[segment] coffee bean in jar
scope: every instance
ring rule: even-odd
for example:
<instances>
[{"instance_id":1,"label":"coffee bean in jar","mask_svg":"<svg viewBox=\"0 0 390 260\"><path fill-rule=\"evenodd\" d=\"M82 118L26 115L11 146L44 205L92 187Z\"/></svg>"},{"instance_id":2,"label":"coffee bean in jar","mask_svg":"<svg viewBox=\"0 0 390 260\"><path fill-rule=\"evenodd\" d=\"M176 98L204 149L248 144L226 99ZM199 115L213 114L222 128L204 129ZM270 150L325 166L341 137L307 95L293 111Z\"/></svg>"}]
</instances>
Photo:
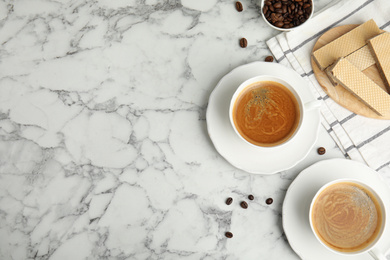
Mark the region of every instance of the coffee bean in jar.
<instances>
[{"instance_id":1,"label":"coffee bean in jar","mask_svg":"<svg viewBox=\"0 0 390 260\"><path fill-rule=\"evenodd\" d=\"M264 16L267 21L274 26L280 28L284 29L288 29L296 27L302 24L307 21L310 17L313 10L313 5L312 0L264 0L264 4L262 10Z\"/></svg>"}]
</instances>

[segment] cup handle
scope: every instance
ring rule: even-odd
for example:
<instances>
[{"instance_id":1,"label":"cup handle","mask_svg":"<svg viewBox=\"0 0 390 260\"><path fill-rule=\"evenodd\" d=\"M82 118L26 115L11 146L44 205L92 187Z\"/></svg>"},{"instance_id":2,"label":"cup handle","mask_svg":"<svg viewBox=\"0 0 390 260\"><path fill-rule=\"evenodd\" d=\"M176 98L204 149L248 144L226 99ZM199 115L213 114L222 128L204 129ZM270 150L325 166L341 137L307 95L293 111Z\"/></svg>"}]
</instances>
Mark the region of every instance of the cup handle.
<instances>
[{"instance_id":1,"label":"cup handle","mask_svg":"<svg viewBox=\"0 0 390 260\"><path fill-rule=\"evenodd\" d=\"M374 248L367 252L376 260L387 260L387 259L383 252L376 248Z\"/></svg>"},{"instance_id":2,"label":"cup handle","mask_svg":"<svg viewBox=\"0 0 390 260\"><path fill-rule=\"evenodd\" d=\"M304 104L304 109L308 111L312 110L313 109L321 107L321 102L318 100L313 100L315 101L311 101Z\"/></svg>"}]
</instances>

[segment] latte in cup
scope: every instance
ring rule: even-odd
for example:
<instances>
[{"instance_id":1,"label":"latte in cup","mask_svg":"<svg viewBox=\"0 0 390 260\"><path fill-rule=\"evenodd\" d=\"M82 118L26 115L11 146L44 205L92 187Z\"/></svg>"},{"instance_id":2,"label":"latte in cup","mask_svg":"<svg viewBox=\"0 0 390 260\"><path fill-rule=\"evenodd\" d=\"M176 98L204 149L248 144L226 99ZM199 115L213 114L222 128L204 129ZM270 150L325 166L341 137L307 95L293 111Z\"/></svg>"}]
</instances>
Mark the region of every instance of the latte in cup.
<instances>
[{"instance_id":1,"label":"latte in cup","mask_svg":"<svg viewBox=\"0 0 390 260\"><path fill-rule=\"evenodd\" d=\"M368 247L376 240L382 229L382 210L379 202L372 192L358 183L345 181L347 182L338 182L330 185L320 192L315 199L312 205L311 214L311 223L314 231L323 244L336 251L345 253L361 251Z\"/></svg>"},{"instance_id":2,"label":"latte in cup","mask_svg":"<svg viewBox=\"0 0 390 260\"><path fill-rule=\"evenodd\" d=\"M297 129L300 122L301 114L300 108L296 97L289 89L280 83L272 81L259 81L251 84L242 90L235 101L232 112L232 118L235 127L240 136L250 143L257 146L268 147L276 146L285 142L291 138Z\"/></svg>"}]
</instances>

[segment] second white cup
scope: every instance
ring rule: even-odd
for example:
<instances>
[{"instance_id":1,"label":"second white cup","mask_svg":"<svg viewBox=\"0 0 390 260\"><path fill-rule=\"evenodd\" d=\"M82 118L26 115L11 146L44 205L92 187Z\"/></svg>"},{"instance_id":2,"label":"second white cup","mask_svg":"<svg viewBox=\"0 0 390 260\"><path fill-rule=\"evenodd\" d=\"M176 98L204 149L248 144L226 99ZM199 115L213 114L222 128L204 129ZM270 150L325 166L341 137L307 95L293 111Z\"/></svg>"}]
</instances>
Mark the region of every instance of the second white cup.
<instances>
[{"instance_id":1,"label":"second white cup","mask_svg":"<svg viewBox=\"0 0 390 260\"><path fill-rule=\"evenodd\" d=\"M339 179L328 183L321 187L316 194L311 202L309 218L311 228L317 240L327 249L337 254L348 256L355 256L368 252L374 259L383 260L387 259L382 251L375 247L382 237L386 222L386 211L385 206L380 197L373 188L357 180L351 179Z\"/></svg>"}]
</instances>

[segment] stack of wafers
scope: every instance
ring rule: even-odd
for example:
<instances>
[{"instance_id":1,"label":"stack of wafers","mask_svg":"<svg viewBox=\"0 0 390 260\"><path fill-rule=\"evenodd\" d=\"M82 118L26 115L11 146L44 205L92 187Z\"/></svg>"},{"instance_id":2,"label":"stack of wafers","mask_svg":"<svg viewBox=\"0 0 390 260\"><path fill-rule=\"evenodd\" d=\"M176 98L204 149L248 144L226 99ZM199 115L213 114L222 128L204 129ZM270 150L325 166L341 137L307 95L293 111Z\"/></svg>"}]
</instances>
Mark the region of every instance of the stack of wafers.
<instances>
[{"instance_id":1,"label":"stack of wafers","mask_svg":"<svg viewBox=\"0 0 390 260\"><path fill-rule=\"evenodd\" d=\"M312 56L319 68L325 72L331 82L335 85L339 84L351 93L380 116L390 116L390 83L390 33L381 31L373 20L369 20L313 52ZM382 88L373 81L370 77L362 72L371 65L376 64L386 89Z\"/></svg>"}]
</instances>

